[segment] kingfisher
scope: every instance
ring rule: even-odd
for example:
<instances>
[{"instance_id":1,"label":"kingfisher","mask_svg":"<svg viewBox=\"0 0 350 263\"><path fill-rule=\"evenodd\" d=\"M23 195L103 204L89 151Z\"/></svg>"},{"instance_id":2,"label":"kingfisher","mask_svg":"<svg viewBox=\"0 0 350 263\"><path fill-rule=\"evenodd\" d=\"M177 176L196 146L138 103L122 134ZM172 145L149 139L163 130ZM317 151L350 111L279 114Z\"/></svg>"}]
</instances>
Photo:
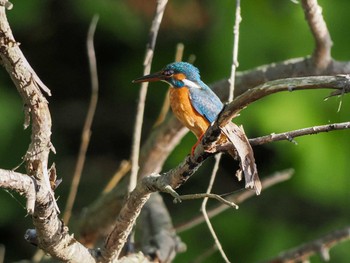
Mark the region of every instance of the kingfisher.
<instances>
[{"instance_id":1,"label":"kingfisher","mask_svg":"<svg viewBox=\"0 0 350 263\"><path fill-rule=\"evenodd\" d=\"M174 114L182 124L194 133L198 140L192 149L192 155L195 148L202 138L204 134L211 124L216 120L224 105L215 93L201 80L199 70L191 64L186 62L174 62L165 66L161 71L135 79L133 83L161 81L170 85L169 95L170 105ZM241 146L234 145L241 160L240 165L245 174L246 188L254 188L257 194L260 194L261 188L261 184L258 176L252 149L244 132L235 124L231 122L227 125L234 126L227 129L233 128L240 138L233 140ZM249 154L245 153L240 154L240 150L242 144L245 149L241 152L249 152ZM229 140L222 134L225 141Z\"/></svg>"}]
</instances>

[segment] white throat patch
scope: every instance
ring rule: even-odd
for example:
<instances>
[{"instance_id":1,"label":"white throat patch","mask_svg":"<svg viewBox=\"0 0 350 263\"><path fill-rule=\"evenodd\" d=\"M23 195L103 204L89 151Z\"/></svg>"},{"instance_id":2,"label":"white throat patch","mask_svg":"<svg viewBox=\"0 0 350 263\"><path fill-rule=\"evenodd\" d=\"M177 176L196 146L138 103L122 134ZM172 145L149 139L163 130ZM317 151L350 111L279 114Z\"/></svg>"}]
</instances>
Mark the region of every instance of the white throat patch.
<instances>
[{"instance_id":1,"label":"white throat patch","mask_svg":"<svg viewBox=\"0 0 350 263\"><path fill-rule=\"evenodd\" d=\"M192 81L187 79L184 79L182 80L185 85L186 86L190 88L201 89L201 87L196 83Z\"/></svg>"}]
</instances>

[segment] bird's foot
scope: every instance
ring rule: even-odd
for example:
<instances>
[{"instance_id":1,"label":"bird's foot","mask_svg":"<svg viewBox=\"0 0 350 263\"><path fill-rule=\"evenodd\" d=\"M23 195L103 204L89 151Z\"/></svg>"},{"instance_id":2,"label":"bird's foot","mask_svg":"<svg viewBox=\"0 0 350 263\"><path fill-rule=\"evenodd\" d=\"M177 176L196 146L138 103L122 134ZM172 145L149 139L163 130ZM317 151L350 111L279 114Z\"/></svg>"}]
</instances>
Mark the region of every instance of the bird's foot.
<instances>
[{"instance_id":1,"label":"bird's foot","mask_svg":"<svg viewBox=\"0 0 350 263\"><path fill-rule=\"evenodd\" d=\"M204 132L198 139L197 141L193 146L191 150L191 156L194 156L194 153L196 148L200 143L204 135Z\"/></svg>"}]
</instances>

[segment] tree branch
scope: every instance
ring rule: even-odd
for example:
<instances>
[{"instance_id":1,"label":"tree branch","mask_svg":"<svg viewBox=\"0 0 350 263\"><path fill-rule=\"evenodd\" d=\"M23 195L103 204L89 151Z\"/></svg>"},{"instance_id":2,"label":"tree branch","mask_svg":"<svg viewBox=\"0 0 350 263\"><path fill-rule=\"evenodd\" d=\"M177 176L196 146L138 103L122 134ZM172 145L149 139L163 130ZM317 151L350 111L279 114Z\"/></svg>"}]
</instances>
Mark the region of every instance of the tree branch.
<instances>
[{"instance_id":1,"label":"tree branch","mask_svg":"<svg viewBox=\"0 0 350 263\"><path fill-rule=\"evenodd\" d=\"M267 177L263 178L261 182L264 189L266 189L277 184L285 181L290 179L294 172L294 169L288 169L283 171L277 172ZM256 196L254 192L249 190L245 190L240 192L231 194L224 198L229 202L231 202L235 204L239 204L252 197ZM201 214L185 223L176 227L177 234L187 230L192 228L204 222L204 218ZM225 204L221 204L209 210L208 213L209 219L217 215L230 208L231 207Z\"/></svg>"},{"instance_id":2,"label":"tree branch","mask_svg":"<svg viewBox=\"0 0 350 263\"><path fill-rule=\"evenodd\" d=\"M157 191L169 192L168 186L175 190L188 180L205 160L214 153L209 153L204 150L210 145L217 140L220 134L220 130L219 126L224 125L229 121L242 109L250 103L258 99L271 94L282 91L288 91L308 89L326 88L341 89L347 92L350 87L348 78L341 76L329 77L325 76L323 77L316 77L289 79L273 81L264 84L248 91L240 96L235 98L223 111L216 122L206 132L201 142L197 147L194 156L187 156L179 166L161 175L152 175L144 177L137 185L135 189L130 195L123 207L119 215L114 229L107 239L105 247L104 258L109 259L114 258L118 256L135 221L142 207L148 199L151 193ZM109 252L111 251L120 251L118 252Z\"/></svg>"},{"instance_id":3,"label":"tree branch","mask_svg":"<svg viewBox=\"0 0 350 263\"><path fill-rule=\"evenodd\" d=\"M129 193L135 188L138 176L139 166L139 158L141 139L141 134L145 103L147 92L148 86L148 82L143 82L141 85L138 102L133 138L131 158L132 168L131 166L130 182L128 188ZM151 27L150 32L150 38L146 48L146 52L143 65L144 65L144 76L150 73L156 41L159 29L168 0L157 0L157 4L156 11Z\"/></svg>"},{"instance_id":4,"label":"tree branch","mask_svg":"<svg viewBox=\"0 0 350 263\"><path fill-rule=\"evenodd\" d=\"M31 142L25 157L27 173L31 177L21 176L21 182L28 184L22 186L31 201L33 199L32 195L33 181L35 181L35 208L32 217L35 228L39 247L44 250L55 258L63 261L78 262L95 262L94 258L88 249L83 246L72 237L68 232L68 230L58 218L58 209L50 183L48 171L48 156L50 151L53 147L50 141L51 131L51 118L47 101L41 92L40 88L50 94L48 88L42 83L25 58L13 36L7 20L4 7L0 7L0 57L2 62L15 85L26 106L27 114L31 116L32 128ZM19 178L17 173L11 172L6 175ZM7 182L8 185L2 187L10 187L10 182ZM32 209L27 208L28 212Z\"/></svg>"},{"instance_id":5,"label":"tree branch","mask_svg":"<svg viewBox=\"0 0 350 263\"><path fill-rule=\"evenodd\" d=\"M305 16L310 28L312 34L315 40L315 49L312 58L316 69L324 69L328 66L331 61L331 52L332 42L326 23L323 18L322 13L322 8L318 5L317 0L302 0L301 3L304 10Z\"/></svg>"},{"instance_id":6,"label":"tree branch","mask_svg":"<svg viewBox=\"0 0 350 263\"><path fill-rule=\"evenodd\" d=\"M85 161L86 155L87 150L89 145L91 134L91 128L95 113L97 105L98 99L98 92L99 88L98 81L97 66L95 53L94 46L94 36L97 24L99 18L98 15L95 15L92 20L89 27L87 38L87 49L89 65L91 80L91 92L90 101L87 114L84 125L82 130L80 147L78 157L75 168L69 194L67 200L63 217L63 221L68 225L76 196L82 173Z\"/></svg>"},{"instance_id":7,"label":"tree branch","mask_svg":"<svg viewBox=\"0 0 350 263\"><path fill-rule=\"evenodd\" d=\"M320 238L287 251L282 252L278 257L265 261L271 263L296 262L306 262L312 255L316 254L320 254L321 258L325 261L329 261L330 259L329 250L334 246L343 241L350 240L350 227L346 227L346 228L334 231Z\"/></svg>"},{"instance_id":8,"label":"tree branch","mask_svg":"<svg viewBox=\"0 0 350 263\"><path fill-rule=\"evenodd\" d=\"M340 75L336 76L322 76L308 77L292 78L275 80L267 82L254 88L250 89L243 94L235 98L231 103L227 105L225 109L220 115L217 121L220 125L222 127L232 120L241 110L251 103L260 99L266 96L279 92L284 91L288 91L290 92L298 90L325 89L334 89L338 91L340 90L342 94L350 92L350 80L348 76L343 76Z\"/></svg>"},{"instance_id":9,"label":"tree branch","mask_svg":"<svg viewBox=\"0 0 350 263\"><path fill-rule=\"evenodd\" d=\"M293 138L297 137L307 135L317 134L323 132L327 132L335 130L339 130L348 129L350 128L350 122L344 122L342 123L337 123L324 125L305 128L287 132L276 134L272 134L256 138L249 139L250 143L255 146L264 144L276 141L287 140L293 142L294 142Z\"/></svg>"},{"instance_id":10,"label":"tree branch","mask_svg":"<svg viewBox=\"0 0 350 263\"><path fill-rule=\"evenodd\" d=\"M25 196L27 199L27 210L28 214L32 214L34 211L35 200L36 194L36 189L35 180L31 177L30 177L25 174L18 173L13 171L9 170L0 169L0 187L2 188L6 188L15 191L20 194Z\"/></svg>"},{"instance_id":11,"label":"tree branch","mask_svg":"<svg viewBox=\"0 0 350 263\"><path fill-rule=\"evenodd\" d=\"M164 122L154 129L141 149L140 162L140 176L145 176L154 172L158 173L163 165L169 154L187 132L187 129L183 127L179 121L170 113L169 113ZM82 237L88 242L95 242L96 238L104 234L109 230L120 210L125 192L126 184L121 184L110 192L101 196L97 201L88 207L82 219L81 230ZM312 77L308 79L314 83L309 88L328 88L340 91L348 89L348 80L343 76L323 76L319 77ZM232 103L232 108L243 108L245 104L251 102L253 98L247 93L241 97L237 97ZM269 86L273 89L274 84L282 90L288 91L288 85L284 85L284 90L282 85L286 80L275 80L268 83L266 87L262 85L257 88L263 90ZM228 81L222 81L215 85L217 91L221 92L221 89L228 88ZM241 76L240 78L240 88L243 82L247 84L246 88L251 89L249 79ZM309 78L296 78L296 82L302 83L302 80L306 80ZM98 211L109 211L102 215ZM341 70L338 67L332 70ZM348 71L350 74L350 63ZM290 69L294 66L289 65ZM298 89L296 85L294 90ZM259 92L265 93L264 90ZM239 91L242 92L242 87Z\"/></svg>"}]
</instances>

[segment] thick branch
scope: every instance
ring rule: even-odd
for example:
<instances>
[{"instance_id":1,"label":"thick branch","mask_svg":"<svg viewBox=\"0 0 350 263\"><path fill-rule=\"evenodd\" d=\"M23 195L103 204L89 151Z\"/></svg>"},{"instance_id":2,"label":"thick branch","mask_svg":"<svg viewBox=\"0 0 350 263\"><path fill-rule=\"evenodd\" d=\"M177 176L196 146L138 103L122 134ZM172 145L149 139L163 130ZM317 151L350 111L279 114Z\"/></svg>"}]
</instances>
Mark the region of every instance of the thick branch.
<instances>
[{"instance_id":1,"label":"thick branch","mask_svg":"<svg viewBox=\"0 0 350 263\"><path fill-rule=\"evenodd\" d=\"M151 193L154 192L160 191L172 193L171 189L175 189L179 187L188 180L188 179L199 167L202 163L209 155L203 152L196 155L196 160L194 160L188 155L183 162L175 168L161 175L157 174L152 174L141 179L137 184L135 189L130 194L128 199L127 199L120 212L113 230L108 237L105 244L105 248L102 253L102 255L105 260L112 260L117 258L139 214L141 209L149 198Z\"/></svg>"},{"instance_id":2,"label":"thick branch","mask_svg":"<svg viewBox=\"0 0 350 263\"><path fill-rule=\"evenodd\" d=\"M32 121L32 129L31 142L25 157L27 172L30 176L22 182L29 185L22 185L27 189L32 188L34 179L36 184L35 206L32 218L36 229L36 233L39 247L49 253L54 257L63 261L78 262L95 262L95 258L91 255L89 250L76 241L73 237L69 235L68 230L59 219L57 213L58 209L50 183L48 172L48 156L50 151L53 147L50 142L51 130L51 118L47 101L43 95L41 89L45 90L49 95L49 89L42 83L25 58L13 36L7 20L4 7L0 7L0 57L2 62L14 83L25 104ZM18 174L12 173L8 175L19 177ZM30 123L25 123L26 127ZM31 195L28 190L28 195Z\"/></svg>"}]
</instances>

